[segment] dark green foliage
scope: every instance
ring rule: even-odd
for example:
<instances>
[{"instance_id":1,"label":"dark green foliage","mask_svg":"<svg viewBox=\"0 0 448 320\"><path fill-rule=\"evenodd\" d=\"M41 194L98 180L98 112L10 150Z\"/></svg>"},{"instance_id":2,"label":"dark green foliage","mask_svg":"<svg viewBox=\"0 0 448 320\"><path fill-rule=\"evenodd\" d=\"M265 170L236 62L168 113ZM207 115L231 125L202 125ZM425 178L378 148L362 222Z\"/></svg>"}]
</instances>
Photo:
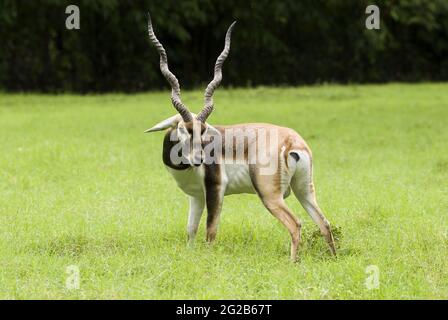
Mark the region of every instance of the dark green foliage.
<instances>
[{"instance_id":1,"label":"dark green foliage","mask_svg":"<svg viewBox=\"0 0 448 320\"><path fill-rule=\"evenodd\" d=\"M250 85L291 85L320 82L365 82L448 80L448 2L444 0L393 0L387 1L341 0L225 1L187 0L178 1L158 0L147 1L89 0L69 1L47 0L34 1L16 0L0 0L0 87L13 91L63 91L86 92L123 91L130 92L167 87L158 67L158 55L149 42L146 29L146 11L151 11L156 33L168 52L170 66L181 82L182 87L192 87L207 83L212 77L214 62L222 48L225 31L233 20L238 20L233 36L231 55L225 65L223 85L245 86ZM365 7L375 2L381 9L381 30L366 30L365 25ZM65 26L65 7L70 4L78 5L81 12L81 30L67 30Z\"/></svg>"}]
</instances>

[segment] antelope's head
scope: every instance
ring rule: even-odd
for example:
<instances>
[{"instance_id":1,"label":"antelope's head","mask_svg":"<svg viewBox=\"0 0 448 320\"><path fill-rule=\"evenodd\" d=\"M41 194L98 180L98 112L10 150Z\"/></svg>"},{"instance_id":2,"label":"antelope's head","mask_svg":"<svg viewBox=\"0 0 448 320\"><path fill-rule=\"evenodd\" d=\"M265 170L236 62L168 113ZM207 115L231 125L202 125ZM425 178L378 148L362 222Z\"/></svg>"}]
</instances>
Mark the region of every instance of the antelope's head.
<instances>
[{"instance_id":1,"label":"antelope's head","mask_svg":"<svg viewBox=\"0 0 448 320\"><path fill-rule=\"evenodd\" d=\"M182 103L180 95L180 88L178 80L168 67L168 62L166 52L162 45L155 36L150 16L148 13L148 30L150 39L159 53L160 57L160 68L162 73L169 83L171 87L171 101L178 114L171 117L160 122L151 128L145 131L146 133L164 130L170 128L175 138L182 144L187 146L181 150L189 150L183 153L183 157L187 159L190 165L199 166L203 161L203 145L210 136L219 134L218 130L211 126L206 121L214 109L213 95L215 90L219 85L222 79L222 66L230 51L231 35L232 30L236 22L233 22L228 29L225 38L225 45L223 50L217 59L214 71L214 78L208 85L205 91L204 98L204 106L198 115L194 114L190 112L186 105Z\"/></svg>"}]
</instances>

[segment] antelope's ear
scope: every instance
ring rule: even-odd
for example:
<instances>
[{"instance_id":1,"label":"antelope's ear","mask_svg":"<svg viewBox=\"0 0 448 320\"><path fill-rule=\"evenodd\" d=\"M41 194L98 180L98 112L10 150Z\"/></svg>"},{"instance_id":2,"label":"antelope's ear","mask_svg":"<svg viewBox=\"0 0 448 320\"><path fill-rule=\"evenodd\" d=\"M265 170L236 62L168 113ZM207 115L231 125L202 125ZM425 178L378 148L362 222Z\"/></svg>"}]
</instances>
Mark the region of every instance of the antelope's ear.
<instances>
[{"instance_id":1,"label":"antelope's ear","mask_svg":"<svg viewBox=\"0 0 448 320\"><path fill-rule=\"evenodd\" d=\"M171 127L175 127L180 121L182 119L180 115L178 114L177 114L158 123L151 128L143 132L146 133L160 131L164 130Z\"/></svg>"}]
</instances>

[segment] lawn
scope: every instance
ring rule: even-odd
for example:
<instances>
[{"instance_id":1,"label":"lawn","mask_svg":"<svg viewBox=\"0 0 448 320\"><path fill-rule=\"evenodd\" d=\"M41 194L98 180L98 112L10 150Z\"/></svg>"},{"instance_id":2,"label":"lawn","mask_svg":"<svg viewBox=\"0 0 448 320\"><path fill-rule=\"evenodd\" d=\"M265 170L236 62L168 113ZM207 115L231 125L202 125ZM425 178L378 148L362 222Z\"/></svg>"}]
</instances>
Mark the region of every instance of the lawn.
<instances>
[{"instance_id":1,"label":"lawn","mask_svg":"<svg viewBox=\"0 0 448 320\"><path fill-rule=\"evenodd\" d=\"M0 94L0 298L13 299L282 299L373 299L448 298L448 84L318 86L293 88L219 89L215 95L216 110L209 120L213 124L229 124L245 122L269 122L294 128L303 136L313 150L316 189L320 205L337 232L339 256L332 259L322 238L316 234L317 228L293 196L286 201L303 222L303 243L300 251L301 263L289 263L289 234L263 207L258 198L252 195L235 195L226 197L216 243L212 246L205 245L205 226L202 220L195 248L186 247L186 230L188 202L160 161L163 133L143 134L144 130L175 112L169 101L169 91L131 95L117 94L79 96L69 95ZM184 102L196 112L202 105L202 91L183 92ZM365 286L371 280L370 268L379 268L378 287ZM79 288L65 285L72 280L75 269L80 271Z\"/></svg>"}]
</instances>

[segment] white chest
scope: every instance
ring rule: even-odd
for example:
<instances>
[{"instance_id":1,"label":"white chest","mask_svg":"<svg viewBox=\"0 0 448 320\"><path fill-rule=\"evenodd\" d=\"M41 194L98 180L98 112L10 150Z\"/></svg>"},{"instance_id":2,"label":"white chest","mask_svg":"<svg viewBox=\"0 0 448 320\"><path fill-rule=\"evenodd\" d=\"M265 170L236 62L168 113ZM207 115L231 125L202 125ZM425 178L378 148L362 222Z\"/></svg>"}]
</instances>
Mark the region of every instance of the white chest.
<instances>
[{"instance_id":1,"label":"white chest","mask_svg":"<svg viewBox=\"0 0 448 320\"><path fill-rule=\"evenodd\" d=\"M185 193L191 196L201 196L204 194L203 171L202 167L196 168L192 167L185 170L176 170L166 166L167 169L171 174L174 178L179 188Z\"/></svg>"}]
</instances>

